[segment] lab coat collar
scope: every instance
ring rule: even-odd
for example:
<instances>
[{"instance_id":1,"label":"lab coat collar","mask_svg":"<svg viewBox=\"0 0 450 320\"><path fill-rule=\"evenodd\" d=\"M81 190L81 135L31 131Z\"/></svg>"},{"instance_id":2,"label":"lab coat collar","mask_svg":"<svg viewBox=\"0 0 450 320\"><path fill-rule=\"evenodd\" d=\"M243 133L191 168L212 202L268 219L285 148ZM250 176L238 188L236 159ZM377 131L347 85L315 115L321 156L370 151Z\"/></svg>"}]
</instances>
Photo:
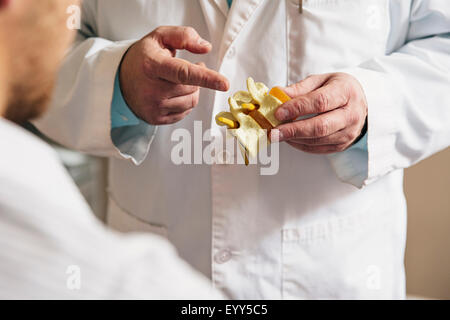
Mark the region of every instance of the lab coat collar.
<instances>
[{"instance_id":1,"label":"lab coat collar","mask_svg":"<svg viewBox=\"0 0 450 320\"><path fill-rule=\"evenodd\" d=\"M253 14L258 7L264 0L235 0L229 12L226 26L224 34L224 40L228 40L230 43L234 40L245 25L250 19Z\"/></svg>"},{"instance_id":2,"label":"lab coat collar","mask_svg":"<svg viewBox=\"0 0 450 320\"><path fill-rule=\"evenodd\" d=\"M204 17L210 36L210 41L216 46L220 46L221 40L222 42L223 33L226 22L228 11L228 6L225 0L199 0L199 1Z\"/></svg>"},{"instance_id":3,"label":"lab coat collar","mask_svg":"<svg viewBox=\"0 0 450 320\"><path fill-rule=\"evenodd\" d=\"M229 12L229 8L228 5L227 0L212 0L217 6L221 12L222 12L225 17L227 17Z\"/></svg>"},{"instance_id":4,"label":"lab coat collar","mask_svg":"<svg viewBox=\"0 0 450 320\"><path fill-rule=\"evenodd\" d=\"M209 24L219 17L216 15L220 14L220 18L227 18L229 11L227 0L199 0L199 2L202 8L203 13L207 22Z\"/></svg>"},{"instance_id":5,"label":"lab coat collar","mask_svg":"<svg viewBox=\"0 0 450 320\"><path fill-rule=\"evenodd\" d=\"M227 0L199 0L206 21L211 35L211 37L222 37L222 41L220 43L220 50L219 61L222 61L225 54L228 50L233 42L237 37L258 7L264 0L234 0L232 7L229 10ZM219 21L223 21L227 21L223 24Z\"/></svg>"},{"instance_id":6,"label":"lab coat collar","mask_svg":"<svg viewBox=\"0 0 450 320\"><path fill-rule=\"evenodd\" d=\"M264 0L235 0L229 12L223 36L220 53L220 62L232 44L239 34L243 29L246 24L251 18L256 9L262 4Z\"/></svg>"}]
</instances>

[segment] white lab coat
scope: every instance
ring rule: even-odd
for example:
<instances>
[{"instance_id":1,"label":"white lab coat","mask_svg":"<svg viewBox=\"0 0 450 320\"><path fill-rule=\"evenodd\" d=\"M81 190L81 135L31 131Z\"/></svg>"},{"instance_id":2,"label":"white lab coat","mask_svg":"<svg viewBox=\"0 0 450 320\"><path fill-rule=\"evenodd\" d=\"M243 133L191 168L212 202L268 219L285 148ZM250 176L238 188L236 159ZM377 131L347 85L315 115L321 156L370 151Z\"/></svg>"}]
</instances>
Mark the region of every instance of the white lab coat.
<instances>
[{"instance_id":1,"label":"white lab coat","mask_svg":"<svg viewBox=\"0 0 450 320\"><path fill-rule=\"evenodd\" d=\"M18 126L0 118L0 149L2 153L0 160L0 299L217 299L223 298L221 294L213 290L210 282L178 258L172 246L165 240L150 234L122 235L109 231L96 219L74 184L50 147Z\"/></svg>"},{"instance_id":2,"label":"white lab coat","mask_svg":"<svg viewBox=\"0 0 450 320\"><path fill-rule=\"evenodd\" d=\"M445 0L305 0L303 14L299 14L298 1L237 0L228 14L226 0L167 0L163 1L113 0L84 1L83 28L77 44L68 56L61 73L52 111L37 126L56 140L76 149L110 157L108 223L119 230L148 230L168 237L187 261L212 278L214 285L236 298L405 298L405 287L403 259L406 234L406 205L403 193L403 169L448 146L450 113L449 77L450 65L450 2ZM219 130L212 120L215 114L226 109L228 93L203 90L199 105L189 117L175 125L159 127L154 137L136 138L136 143L145 142L144 152L119 152L110 139L110 108L116 71L123 55L131 43L161 25L190 25L215 47L210 54L202 57L180 51L179 56L195 62L203 61L229 78L232 92L243 89L247 76L272 86L297 82L309 74L342 71L352 74L361 82L368 99L369 111L367 178L356 188L337 172L327 156L303 153L285 144L280 145L280 171L274 176L260 176L259 166L225 165L174 165L171 160L171 134L175 128L186 128L193 133L194 120L202 121L204 129ZM347 164L363 159L356 156Z\"/></svg>"}]
</instances>

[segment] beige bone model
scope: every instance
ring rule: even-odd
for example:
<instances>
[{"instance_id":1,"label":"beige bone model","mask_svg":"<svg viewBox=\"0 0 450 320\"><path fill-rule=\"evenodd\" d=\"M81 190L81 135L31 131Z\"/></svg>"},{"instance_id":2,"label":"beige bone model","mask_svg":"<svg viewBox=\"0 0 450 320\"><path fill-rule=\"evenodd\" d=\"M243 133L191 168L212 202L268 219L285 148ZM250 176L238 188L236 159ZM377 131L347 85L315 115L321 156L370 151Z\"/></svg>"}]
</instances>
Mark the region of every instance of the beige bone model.
<instances>
[{"instance_id":1,"label":"beige bone model","mask_svg":"<svg viewBox=\"0 0 450 320\"><path fill-rule=\"evenodd\" d=\"M250 158L256 158L259 150L259 140L269 134L271 130L276 127L281 123L274 117L275 110L284 103L290 100L290 97L278 87L274 87L271 91L262 83L256 83L252 78L248 78L247 83L247 87L248 91L240 91L229 98L230 112L222 112L216 115L216 123L221 126L227 126L232 135L237 138L247 165Z\"/></svg>"}]
</instances>

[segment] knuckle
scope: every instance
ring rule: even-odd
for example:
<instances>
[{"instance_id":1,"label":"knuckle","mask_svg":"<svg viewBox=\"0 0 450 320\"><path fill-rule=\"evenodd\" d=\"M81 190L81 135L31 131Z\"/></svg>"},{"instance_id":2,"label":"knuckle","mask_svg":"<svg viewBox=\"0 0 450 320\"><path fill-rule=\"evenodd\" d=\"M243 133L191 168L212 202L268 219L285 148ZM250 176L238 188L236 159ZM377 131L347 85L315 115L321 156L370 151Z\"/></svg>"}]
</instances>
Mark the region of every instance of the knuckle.
<instances>
[{"instance_id":1,"label":"knuckle","mask_svg":"<svg viewBox=\"0 0 450 320\"><path fill-rule=\"evenodd\" d=\"M360 122L361 118L361 116L356 112L349 112L348 116L347 117L349 124L353 125L354 124L358 124Z\"/></svg>"},{"instance_id":2,"label":"knuckle","mask_svg":"<svg viewBox=\"0 0 450 320\"><path fill-rule=\"evenodd\" d=\"M197 94L194 94L194 102L193 107L197 106L199 102L200 98L199 96L199 92L195 93Z\"/></svg>"},{"instance_id":3,"label":"knuckle","mask_svg":"<svg viewBox=\"0 0 450 320\"><path fill-rule=\"evenodd\" d=\"M352 132L349 132L345 134L342 140L342 141L339 142L343 143L347 143L352 141L356 139L356 133Z\"/></svg>"},{"instance_id":4,"label":"knuckle","mask_svg":"<svg viewBox=\"0 0 450 320\"><path fill-rule=\"evenodd\" d=\"M297 127L293 125L290 125L286 127L284 132L283 133L284 136L288 139L290 139L297 136L299 132L298 128Z\"/></svg>"},{"instance_id":5,"label":"knuckle","mask_svg":"<svg viewBox=\"0 0 450 320\"><path fill-rule=\"evenodd\" d=\"M196 95L191 95L190 104L189 103L189 108L194 108L197 104L198 103Z\"/></svg>"},{"instance_id":6,"label":"knuckle","mask_svg":"<svg viewBox=\"0 0 450 320\"><path fill-rule=\"evenodd\" d=\"M316 74L313 74L309 75L298 83L305 88L307 88L309 83L314 80L317 76Z\"/></svg>"},{"instance_id":7,"label":"knuckle","mask_svg":"<svg viewBox=\"0 0 450 320\"><path fill-rule=\"evenodd\" d=\"M347 143L349 140L348 136L344 135L345 136L342 136L337 139L336 139L335 143L340 144Z\"/></svg>"},{"instance_id":8,"label":"knuckle","mask_svg":"<svg viewBox=\"0 0 450 320\"><path fill-rule=\"evenodd\" d=\"M292 86L297 89L297 88L301 88L305 86L307 78L304 79L299 81Z\"/></svg>"},{"instance_id":9,"label":"knuckle","mask_svg":"<svg viewBox=\"0 0 450 320\"><path fill-rule=\"evenodd\" d=\"M157 105L158 110L157 112L163 116L168 113L171 107L171 104L169 100L168 99L160 101Z\"/></svg>"},{"instance_id":10,"label":"knuckle","mask_svg":"<svg viewBox=\"0 0 450 320\"><path fill-rule=\"evenodd\" d=\"M189 39L194 38L198 35L197 34L194 28L190 27L184 27L183 30L183 36L185 39Z\"/></svg>"},{"instance_id":11,"label":"knuckle","mask_svg":"<svg viewBox=\"0 0 450 320\"><path fill-rule=\"evenodd\" d=\"M327 111L329 102L328 99L328 98L323 92L319 92L317 96L315 102L315 108L318 113L322 113Z\"/></svg>"},{"instance_id":12,"label":"knuckle","mask_svg":"<svg viewBox=\"0 0 450 320\"><path fill-rule=\"evenodd\" d=\"M300 89L305 88L307 88L308 81L309 81L311 76L308 76L308 77L302 80L301 80L295 84L296 87Z\"/></svg>"},{"instance_id":13,"label":"knuckle","mask_svg":"<svg viewBox=\"0 0 450 320\"><path fill-rule=\"evenodd\" d=\"M153 38L160 39L164 37L165 33L167 33L168 28L165 26L160 26L156 28L155 28L150 34Z\"/></svg>"},{"instance_id":14,"label":"knuckle","mask_svg":"<svg viewBox=\"0 0 450 320\"><path fill-rule=\"evenodd\" d=\"M320 119L322 120L318 121L314 127L313 134L314 132L314 136L319 137L327 136L328 135L329 127L329 121L325 119Z\"/></svg>"},{"instance_id":15,"label":"knuckle","mask_svg":"<svg viewBox=\"0 0 450 320\"><path fill-rule=\"evenodd\" d=\"M302 99L298 99L296 102L289 107L290 111L289 109L290 114L299 115L303 114L303 113L305 109L305 101Z\"/></svg>"},{"instance_id":16,"label":"knuckle","mask_svg":"<svg viewBox=\"0 0 450 320\"><path fill-rule=\"evenodd\" d=\"M179 82L183 83L185 82L189 79L190 73L190 72L189 68L187 64L181 64L177 70L177 73L176 78L177 78Z\"/></svg>"},{"instance_id":17,"label":"knuckle","mask_svg":"<svg viewBox=\"0 0 450 320\"><path fill-rule=\"evenodd\" d=\"M164 27L160 26L156 28L152 31L152 34L157 35L161 35L163 33Z\"/></svg>"}]
</instances>

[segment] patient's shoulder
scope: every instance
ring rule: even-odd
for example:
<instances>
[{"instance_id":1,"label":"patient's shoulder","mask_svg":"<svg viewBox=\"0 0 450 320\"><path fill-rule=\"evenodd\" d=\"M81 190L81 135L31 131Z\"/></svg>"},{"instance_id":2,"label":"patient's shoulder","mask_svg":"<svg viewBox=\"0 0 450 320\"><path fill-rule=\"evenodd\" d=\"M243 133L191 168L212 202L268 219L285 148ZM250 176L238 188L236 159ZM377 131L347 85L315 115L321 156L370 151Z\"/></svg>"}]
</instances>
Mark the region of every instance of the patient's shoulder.
<instances>
[{"instance_id":1,"label":"patient's shoulder","mask_svg":"<svg viewBox=\"0 0 450 320\"><path fill-rule=\"evenodd\" d=\"M0 201L10 199L12 194L16 198L29 199L33 196L37 197L43 201L59 205L64 207L75 203L77 207L84 206L84 200L65 169L61 163L55 151L46 143L20 127L10 122L0 119Z\"/></svg>"},{"instance_id":2,"label":"patient's shoulder","mask_svg":"<svg viewBox=\"0 0 450 320\"><path fill-rule=\"evenodd\" d=\"M15 165L33 163L33 167L41 158L45 158L49 161L57 161L56 155L52 148L46 143L16 124L0 118L0 163L3 167L10 163Z\"/></svg>"}]
</instances>

